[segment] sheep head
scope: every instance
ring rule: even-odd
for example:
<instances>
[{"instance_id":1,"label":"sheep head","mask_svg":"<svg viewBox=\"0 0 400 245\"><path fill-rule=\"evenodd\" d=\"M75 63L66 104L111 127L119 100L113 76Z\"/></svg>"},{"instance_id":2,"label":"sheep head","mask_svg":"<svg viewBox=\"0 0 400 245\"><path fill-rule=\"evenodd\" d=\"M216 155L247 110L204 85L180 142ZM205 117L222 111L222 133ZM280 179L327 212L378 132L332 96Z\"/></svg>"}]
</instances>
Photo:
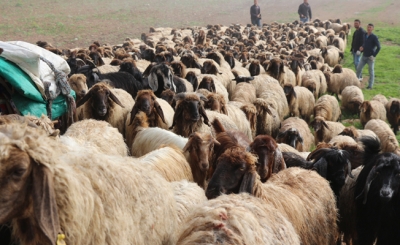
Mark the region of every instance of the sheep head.
<instances>
[{"instance_id":1,"label":"sheep head","mask_svg":"<svg viewBox=\"0 0 400 245\"><path fill-rule=\"evenodd\" d=\"M41 244L51 245L56 243L57 235L60 229L53 181L54 177L50 169L54 155L51 149L46 148L44 143L50 140L44 131L29 127L25 124L11 124L0 127L0 153L0 223L3 224L12 220L16 221L17 226L25 226L25 234L31 234L19 237L22 244L38 244L42 241L47 241Z\"/></svg>"},{"instance_id":2,"label":"sheep head","mask_svg":"<svg viewBox=\"0 0 400 245\"><path fill-rule=\"evenodd\" d=\"M125 108L124 107L116 96L111 92L111 88L104 83L98 83L92 87L89 91L82 99L78 101L77 106L77 107L81 106L85 103L90 100L90 105L93 111L93 115L95 116L95 119L102 118L104 118L107 114L110 107L110 102L112 101L117 104L123 108Z\"/></svg>"},{"instance_id":3,"label":"sheep head","mask_svg":"<svg viewBox=\"0 0 400 245\"><path fill-rule=\"evenodd\" d=\"M131 116L129 125L132 124L134 118L139 111L143 111L148 117L152 115L157 114L165 124L166 122L164 116L163 110L159 104L156 100L157 98L151 90L140 90L137 94L137 95L135 99L135 103L131 111Z\"/></svg>"},{"instance_id":4,"label":"sheep head","mask_svg":"<svg viewBox=\"0 0 400 245\"><path fill-rule=\"evenodd\" d=\"M166 89L170 89L175 92L176 92L176 87L173 81L173 72L172 72L170 67L163 63L159 63L161 64L154 65L150 70L148 78L149 85L151 89L155 92L157 91L160 95L162 91Z\"/></svg>"},{"instance_id":5,"label":"sheep head","mask_svg":"<svg viewBox=\"0 0 400 245\"><path fill-rule=\"evenodd\" d=\"M203 95L194 93L180 93L175 96L176 106L175 112L173 120L173 126L172 124L171 129L177 124L183 124L180 122L191 123L198 123L202 116L205 124L209 125L209 121L206 113L201 101L208 101Z\"/></svg>"},{"instance_id":6,"label":"sheep head","mask_svg":"<svg viewBox=\"0 0 400 245\"><path fill-rule=\"evenodd\" d=\"M258 60L252 60L249 66L249 69L248 67L251 76L256 76L260 74L260 61Z\"/></svg>"},{"instance_id":7,"label":"sheep head","mask_svg":"<svg viewBox=\"0 0 400 245\"><path fill-rule=\"evenodd\" d=\"M176 94L172 90L168 89L166 90L164 90L161 94L161 99L163 99L168 102L171 106L173 108L175 108L175 102L174 98Z\"/></svg>"},{"instance_id":8,"label":"sheep head","mask_svg":"<svg viewBox=\"0 0 400 245\"><path fill-rule=\"evenodd\" d=\"M260 177L262 182L265 182L271 177L272 173L276 173L281 170L287 168L281 152L275 140L271 136L265 135L258 135L250 145L248 150L255 155L259 157L256 165L256 169Z\"/></svg>"},{"instance_id":9,"label":"sheep head","mask_svg":"<svg viewBox=\"0 0 400 245\"><path fill-rule=\"evenodd\" d=\"M219 94L211 93L207 96L207 100L204 104L205 108L209 108L213 111L216 111L223 114L228 115L228 112L226 106L226 102L223 96Z\"/></svg>"},{"instance_id":10,"label":"sheep head","mask_svg":"<svg viewBox=\"0 0 400 245\"><path fill-rule=\"evenodd\" d=\"M190 71L186 74L185 79L193 85L194 90L196 90L198 87L198 81L197 77L194 72Z\"/></svg>"},{"instance_id":11,"label":"sheep head","mask_svg":"<svg viewBox=\"0 0 400 245\"><path fill-rule=\"evenodd\" d=\"M230 66L232 70L235 66L235 60L232 53L231 52L227 52L224 57L225 60Z\"/></svg>"},{"instance_id":12,"label":"sheep head","mask_svg":"<svg viewBox=\"0 0 400 245\"><path fill-rule=\"evenodd\" d=\"M207 199L212 199L217 197L222 194L246 192L253 194L253 187L257 177L259 178L256 169L257 158L242 147L237 146L235 147L229 148L218 158L215 171L210 180L206 192Z\"/></svg>"},{"instance_id":13,"label":"sheep head","mask_svg":"<svg viewBox=\"0 0 400 245\"><path fill-rule=\"evenodd\" d=\"M208 60L203 63L203 67L201 69L201 73L204 74L211 74L215 75L219 74L218 68L217 67L213 62L213 61Z\"/></svg>"},{"instance_id":14,"label":"sheep head","mask_svg":"<svg viewBox=\"0 0 400 245\"><path fill-rule=\"evenodd\" d=\"M398 191L400 186L400 180L398 176L400 175L400 157L393 153L383 153L373 158L372 166L366 167L362 171L359 176L361 183L365 185L362 192L357 195L356 200L360 200L362 198L363 205L368 201L367 196L379 198L381 202L386 203L392 200L392 198L398 195Z\"/></svg>"},{"instance_id":15,"label":"sheep head","mask_svg":"<svg viewBox=\"0 0 400 245\"><path fill-rule=\"evenodd\" d=\"M77 100L81 99L88 91L88 87L86 81L86 76L82 74L75 74L70 77L69 77L68 81L71 87L75 92L77 96Z\"/></svg>"},{"instance_id":16,"label":"sheep head","mask_svg":"<svg viewBox=\"0 0 400 245\"><path fill-rule=\"evenodd\" d=\"M190 135L187 143L182 150L185 152L189 152L191 157L192 161L198 163L198 166L194 166L199 169L203 172L207 172L209 168L209 160L213 154L214 144L219 145L218 141L214 139L210 133L205 133L195 132Z\"/></svg>"},{"instance_id":17,"label":"sheep head","mask_svg":"<svg viewBox=\"0 0 400 245\"><path fill-rule=\"evenodd\" d=\"M370 101L364 101L360 106L360 111L363 113L368 113L371 109L372 108L371 105Z\"/></svg>"},{"instance_id":18,"label":"sheep head","mask_svg":"<svg viewBox=\"0 0 400 245\"><path fill-rule=\"evenodd\" d=\"M297 145L299 144L297 143L303 144L303 138L300 134L298 130L295 128L291 128L287 130L282 132L279 132L276 139L278 143L285 143L291 146L296 149L298 149Z\"/></svg>"},{"instance_id":19,"label":"sheep head","mask_svg":"<svg viewBox=\"0 0 400 245\"><path fill-rule=\"evenodd\" d=\"M186 66L180 61L175 61L171 62L171 67L173 71L174 74L179 77L183 78L186 73Z\"/></svg>"},{"instance_id":20,"label":"sheep head","mask_svg":"<svg viewBox=\"0 0 400 245\"><path fill-rule=\"evenodd\" d=\"M216 91L215 83L214 82L213 78L209 76L204 76L198 87L198 89L205 89L211 92L215 93Z\"/></svg>"},{"instance_id":21,"label":"sheep head","mask_svg":"<svg viewBox=\"0 0 400 245\"><path fill-rule=\"evenodd\" d=\"M266 71L271 74L271 76L275 78L276 79L278 79L281 74L284 73L284 64L282 60L278 58L275 58L271 60L269 65Z\"/></svg>"}]
</instances>

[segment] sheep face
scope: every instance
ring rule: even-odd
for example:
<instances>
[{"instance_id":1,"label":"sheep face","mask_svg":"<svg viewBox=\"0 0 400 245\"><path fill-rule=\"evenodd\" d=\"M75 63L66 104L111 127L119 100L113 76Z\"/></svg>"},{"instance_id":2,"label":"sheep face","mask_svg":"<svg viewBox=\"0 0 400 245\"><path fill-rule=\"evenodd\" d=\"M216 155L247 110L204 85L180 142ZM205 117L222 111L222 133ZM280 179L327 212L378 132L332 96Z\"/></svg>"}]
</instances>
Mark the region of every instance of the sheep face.
<instances>
[{"instance_id":1,"label":"sheep face","mask_svg":"<svg viewBox=\"0 0 400 245\"><path fill-rule=\"evenodd\" d=\"M260 74L260 62L258 60L254 60L250 63L249 70L251 76L256 76Z\"/></svg>"},{"instance_id":2,"label":"sheep face","mask_svg":"<svg viewBox=\"0 0 400 245\"><path fill-rule=\"evenodd\" d=\"M254 182L257 175L255 165L257 160L253 155L241 147L234 147L226 150L218 159L215 171L211 178L206 191L206 195L209 200L217 197L222 194L226 194L244 192L252 193Z\"/></svg>"},{"instance_id":3,"label":"sheep face","mask_svg":"<svg viewBox=\"0 0 400 245\"><path fill-rule=\"evenodd\" d=\"M96 84L96 85L92 87L88 93L79 101L78 100L77 107L78 107L82 105L90 99L90 105L92 109L93 115L95 119L100 119L104 118L109 110L110 106L110 102L112 101L122 107L124 107L118 99L110 90L107 86L105 86L102 84Z\"/></svg>"},{"instance_id":4,"label":"sheep face","mask_svg":"<svg viewBox=\"0 0 400 245\"><path fill-rule=\"evenodd\" d=\"M297 146L299 144L303 144L303 139L297 129L293 128L290 129L279 133L277 137L277 142L281 143L285 143L291 146L296 149L298 149Z\"/></svg>"},{"instance_id":5,"label":"sheep face","mask_svg":"<svg viewBox=\"0 0 400 245\"><path fill-rule=\"evenodd\" d=\"M205 97L201 95L180 93L175 98L177 104L173 120L173 124L171 128L177 125L183 125L183 122L196 123L200 122L202 116L204 119L204 123L208 125L209 121L204 108L200 101L200 100L207 101Z\"/></svg>"},{"instance_id":6,"label":"sheep face","mask_svg":"<svg viewBox=\"0 0 400 245\"><path fill-rule=\"evenodd\" d=\"M157 91L158 94L161 94L162 91L166 89L170 89L175 92L176 92L176 88L173 82L173 74L170 67L163 63L156 65L151 68L149 77L148 78L149 85L151 89L155 92Z\"/></svg>"},{"instance_id":7,"label":"sheep face","mask_svg":"<svg viewBox=\"0 0 400 245\"><path fill-rule=\"evenodd\" d=\"M225 100L222 95L216 94L210 94L207 96L207 100L209 100L205 102L205 108L209 108L213 111L216 111L223 114L227 114L226 104Z\"/></svg>"},{"instance_id":8,"label":"sheep face","mask_svg":"<svg viewBox=\"0 0 400 245\"><path fill-rule=\"evenodd\" d=\"M32 171L31 160L28 154L15 146L3 146L1 150L2 159L0 165L0 181L1 185L0 194L0 223L3 224L10 221L12 219L22 215L21 211L26 209L26 207L29 203L27 196L29 196L32 191L30 184L32 180Z\"/></svg>"},{"instance_id":9,"label":"sheep face","mask_svg":"<svg viewBox=\"0 0 400 245\"><path fill-rule=\"evenodd\" d=\"M256 164L256 168L257 172L260 176L262 182L266 182L271 175L275 166L275 161L279 159L275 159L277 151L280 153L279 149L274 139L267 135L258 135L250 145L250 152L258 156L258 160Z\"/></svg>"},{"instance_id":10,"label":"sheep face","mask_svg":"<svg viewBox=\"0 0 400 245\"><path fill-rule=\"evenodd\" d=\"M204 76L198 87L198 89L205 89L211 92L215 93L216 91L215 83L214 82L213 78L208 76Z\"/></svg>"},{"instance_id":11,"label":"sheep face","mask_svg":"<svg viewBox=\"0 0 400 245\"><path fill-rule=\"evenodd\" d=\"M374 160L375 164L369 173L366 179L365 186L362 193L356 199L363 198L364 204L368 201L374 202L377 201L371 197L377 197L381 202L386 203L392 200L393 197L397 196L400 186L400 157L392 153L385 153L380 155Z\"/></svg>"},{"instance_id":12,"label":"sheep face","mask_svg":"<svg viewBox=\"0 0 400 245\"><path fill-rule=\"evenodd\" d=\"M88 92L88 88L85 75L81 74L75 74L71 76L68 81L71 87L75 92L78 98L79 99L83 97Z\"/></svg>"},{"instance_id":13,"label":"sheep face","mask_svg":"<svg viewBox=\"0 0 400 245\"><path fill-rule=\"evenodd\" d=\"M210 74L217 75L219 73L217 68L213 63L212 61L206 61L203 63L203 67L201 69L201 73L204 74Z\"/></svg>"},{"instance_id":14,"label":"sheep face","mask_svg":"<svg viewBox=\"0 0 400 245\"><path fill-rule=\"evenodd\" d=\"M214 148L214 144L219 145L219 142L214 139L209 133L202 133L196 132L189 136L189 140L183 149L184 152L189 151L192 161L193 161L198 163L198 168L203 172L207 172L209 168L209 160L212 154Z\"/></svg>"}]
</instances>

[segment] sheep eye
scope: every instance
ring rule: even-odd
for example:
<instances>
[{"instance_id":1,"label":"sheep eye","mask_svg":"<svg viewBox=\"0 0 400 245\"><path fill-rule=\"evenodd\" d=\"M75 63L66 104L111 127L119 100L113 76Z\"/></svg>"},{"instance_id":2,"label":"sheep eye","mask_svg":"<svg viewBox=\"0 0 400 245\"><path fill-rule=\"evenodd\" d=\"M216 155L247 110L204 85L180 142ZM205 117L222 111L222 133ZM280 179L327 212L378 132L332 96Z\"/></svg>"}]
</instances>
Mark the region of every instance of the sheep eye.
<instances>
[{"instance_id":1,"label":"sheep eye","mask_svg":"<svg viewBox=\"0 0 400 245\"><path fill-rule=\"evenodd\" d=\"M12 174L14 178L15 177L19 177L18 178L20 177L25 173L26 169L20 168L15 170L14 170Z\"/></svg>"},{"instance_id":2,"label":"sheep eye","mask_svg":"<svg viewBox=\"0 0 400 245\"><path fill-rule=\"evenodd\" d=\"M243 167L239 168L240 171L244 171L245 169L245 167Z\"/></svg>"}]
</instances>

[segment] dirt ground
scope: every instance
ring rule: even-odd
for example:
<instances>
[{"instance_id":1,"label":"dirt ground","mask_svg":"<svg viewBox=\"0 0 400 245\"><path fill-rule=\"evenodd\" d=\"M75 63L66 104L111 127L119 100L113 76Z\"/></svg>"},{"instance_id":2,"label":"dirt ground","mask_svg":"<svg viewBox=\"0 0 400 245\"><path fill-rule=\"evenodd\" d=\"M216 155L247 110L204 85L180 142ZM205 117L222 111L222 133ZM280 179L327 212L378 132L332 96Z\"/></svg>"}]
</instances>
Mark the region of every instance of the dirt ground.
<instances>
[{"instance_id":1,"label":"dirt ground","mask_svg":"<svg viewBox=\"0 0 400 245\"><path fill-rule=\"evenodd\" d=\"M85 1L75 0L64 1L60 0L21 0L17 1L8 1L0 10L0 39L4 41L21 40L33 43L39 40L47 41L59 48L85 47L97 40L101 43L115 44L122 43L126 37L139 38L141 33L148 32L150 26L157 27L171 27L204 26L208 24L219 24L228 25L234 23L246 24L250 22L249 9L254 1L232 0L203 0L199 1L187 0L179 0L117 1L89 0ZM364 24L373 22L378 29L380 24L393 25L400 25L400 16L397 12L400 8L400 0L337 0L333 1L325 0L309 0L313 14L313 19L318 18L323 20L331 18L337 18L352 23L355 18L361 19ZM259 0L264 23L279 22L291 22L298 18L297 9L302 0Z\"/></svg>"}]
</instances>

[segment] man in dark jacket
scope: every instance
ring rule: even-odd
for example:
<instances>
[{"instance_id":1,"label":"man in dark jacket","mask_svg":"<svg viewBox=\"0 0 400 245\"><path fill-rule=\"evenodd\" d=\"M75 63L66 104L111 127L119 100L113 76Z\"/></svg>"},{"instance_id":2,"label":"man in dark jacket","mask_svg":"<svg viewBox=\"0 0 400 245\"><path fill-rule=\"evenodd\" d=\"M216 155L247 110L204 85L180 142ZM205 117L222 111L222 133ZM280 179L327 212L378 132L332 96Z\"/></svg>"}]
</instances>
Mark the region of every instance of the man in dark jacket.
<instances>
[{"instance_id":1,"label":"man in dark jacket","mask_svg":"<svg viewBox=\"0 0 400 245\"><path fill-rule=\"evenodd\" d=\"M258 25L256 26L261 27L261 16L260 7L258 5L258 0L254 0L254 5L252 5L250 9L251 21L252 25Z\"/></svg>"},{"instance_id":2,"label":"man in dark jacket","mask_svg":"<svg viewBox=\"0 0 400 245\"><path fill-rule=\"evenodd\" d=\"M367 33L364 34L363 44L359 49L363 54L357 67L357 71L356 75L360 80L361 76L362 70L366 63L367 65L368 63L369 71L369 81L367 89L372 89L374 82L374 67L375 59L381 48L380 43L377 36L376 35L372 33L374 26L373 24L368 24L367 29Z\"/></svg>"},{"instance_id":3,"label":"man in dark jacket","mask_svg":"<svg viewBox=\"0 0 400 245\"><path fill-rule=\"evenodd\" d=\"M360 47L362 47L363 43L364 36L366 32L365 31L361 26L361 23L359 19L356 19L354 22L354 26L356 30L353 35L351 50L350 50L353 56L353 62L355 66L355 68L356 70L359 63L361 55Z\"/></svg>"},{"instance_id":4,"label":"man in dark jacket","mask_svg":"<svg viewBox=\"0 0 400 245\"><path fill-rule=\"evenodd\" d=\"M300 19L303 23L305 23L312 20L312 14L310 5L308 4L308 0L304 0L304 2L303 3L299 5L298 12Z\"/></svg>"}]
</instances>

